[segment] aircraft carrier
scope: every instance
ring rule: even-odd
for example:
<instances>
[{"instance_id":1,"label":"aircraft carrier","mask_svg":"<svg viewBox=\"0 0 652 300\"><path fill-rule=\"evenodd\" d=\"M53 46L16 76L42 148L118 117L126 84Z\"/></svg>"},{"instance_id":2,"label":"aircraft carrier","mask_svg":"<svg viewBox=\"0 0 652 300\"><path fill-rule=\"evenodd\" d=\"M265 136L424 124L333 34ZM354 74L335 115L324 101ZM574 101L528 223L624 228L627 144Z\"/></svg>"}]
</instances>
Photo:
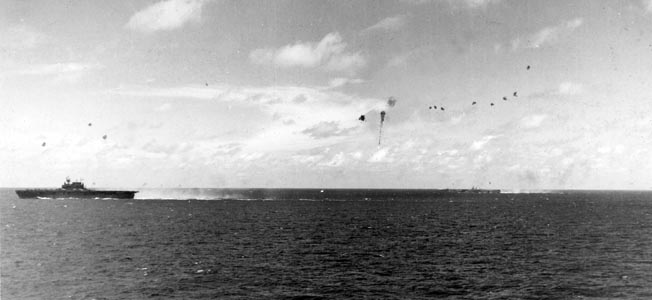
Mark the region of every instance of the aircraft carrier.
<instances>
[{"instance_id":1,"label":"aircraft carrier","mask_svg":"<svg viewBox=\"0 0 652 300\"><path fill-rule=\"evenodd\" d=\"M68 198L91 199L133 199L136 191L106 190L97 190L87 189L81 181L72 181L68 177L61 188L53 189L26 189L16 190L17 195L22 199L36 198L43 199L57 199Z\"/></svg>"}]
</instances>

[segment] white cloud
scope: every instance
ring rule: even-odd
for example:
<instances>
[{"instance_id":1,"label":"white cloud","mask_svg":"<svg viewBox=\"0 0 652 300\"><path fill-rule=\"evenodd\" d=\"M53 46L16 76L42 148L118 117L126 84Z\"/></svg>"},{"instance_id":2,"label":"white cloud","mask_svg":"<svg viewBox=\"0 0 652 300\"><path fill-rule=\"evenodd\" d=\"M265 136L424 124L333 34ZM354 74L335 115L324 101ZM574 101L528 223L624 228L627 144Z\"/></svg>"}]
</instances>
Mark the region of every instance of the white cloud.
<instances>
[{"instance_id":1,"label":"white cloud","mask_svg":"<svg viewBox=\"0 0 652 300\"><path fill-rule=\"evenodd\" d=\"M364 82L364 80L357 78L347 78L337 77L339 78L334 78L329 81L329 87L332 88L336 88L351 84L359 84Z\"/></svg>"},{"instance_id":2,"label":"white cloud","mask_svg":"<svg viewBox=\"0 0 652 300\"><path fill-rule=\"evenodd\" d=\"M521 119L521 126L525 128L536 128L540 126L547 117L547 115L530 115Z\"/></svg>"},{"instance_id":3,"label":"white cloud","mask_svg":"<svg viewBox=\"0 0 652 300\"><path fill-rule=\"evenodd\" d=\"M344 54L332 56L328 63L324 66L326 70L338 72L347 72L352 73L356 70L360 69L366 65L366 60L361 54L357 53L350 53L348 54Z\"/></svg>"},{"instance_id":4,"label":"white cloud","mask_svg":"<svg viewBox=\"0 0 652 300\"><path fill-rule=\"evenodd\" d=\"M27 26L21 25L11 26L1 31L0 32L0 49L17 50L31 49L41 44L47 40L45 35L39 32L38 32Z\"/></svg>"},{"instance_id":5,"label":"white cloud","mask_svg":"<svg viewBox=\"0 0 652 300\"><path fill-rule=\"evenodd\" d=\"M623 153L625 150L625 146L624 146L620 144L616 145L616 146L614 150L614 153L619 155Z\"/></svg>"},{"instance_id":6,"label":"white cloud","mask_svg":"<svg viewBox=\"0 0 652 300\"><path fill-rule=\"evenodd\" d=\"M503 0L461 0L457 1L453 0L401 0L401 2L415 4L437 3L441 3L443 2L447 3L451 5L457 5L462 4L465 8L477 9L484 8L491 4L495 4L500 2Z\"/></svg>"},{"instance_id":7,"label":"white cloud","mask_svg":"<svg viewBox=\"0 0 652 300\"><path fill-rule=\"evenodd\" d=\"M436 53L437 53L437 47L432 45L427 45L403 52L395 56L388 61L387 67L404 67L409 64L422 63L424 58L430 57Z\"/></svg>"},{"instance_id":8,"label":"white cloud","mask_svg":"<svg viewBox=\"0 0 652 300\"><path fill-rule=\"evenodd\" d=\"M169 103L165 103L156 108L156 111L161 111L161 112L165 111L169 111L172 107L173 106Z\"/></svg>"},{"instance_id":9,"label":"white cloud","mask_svg":"<svg viewBox=\"0 0 652 300\"><path fill-rule=\"evenodd\" d=\"M322 121L315 125L302 131L302 133L306 134L316 139L329 138L327 137L337 136L349 131L340 127L338 122L330 121Z\"/></svg>"},{"instance_id":10,"label":"white cloud","mask_svg":"<svg viewBox=\"0 0 652 300\"><path fill-rule=\"evenodd\" d=\"M205 88L194 86L184 86L168 88L148 87L140 86L142 87L132 87L126 88L122 87L109 91L109 93L118 95L140 97L176 98L207 99L212 99L227 91L226 89L214 88Z\"/></svg>"},{"instance_id":11,"label":"white cloud","mask_svg":"<svg viewBox=\"0 0 652 300\"><path fill-rule=\"evenodd\" d=\"M399 15L391 17L386 18L371 26L367 28L362 31L363 34L370 33L374 31L395 31L403 27L407 22L407 17L409 16L402 14L404 15Z\"/></svg>"},{"instance_id":12,"label":"white cloud","mask_svg":"<svg viewBox=\"0 0 652 300\"><path fill-rule=\"evenodd\" d=\"M264 155L263 153L257 152L254 152L250 153L243 153L239 154L238 158L241 160L246 161L251 161L259 159L263 157Z\"/></svg>"},{"instance_id":13,"label":"white cloud","mask_svg":"<svg viewBox=\"0 0 652 300\"><path fill-rule=\"evenodd\" d=\"M652 12L652 0L642 0L642 2L647 12Z\"/></svg>"},{"instance_id":14,"label":"white cloud","mask_svg":"<svg viewBox=\"0 0 652 300\"><path fill-rule=\"evenodd\" d=\"M482 139L474 141L470 147L471 150L475 150L475 151L483 149L488 143L489 142L497 137L498 136L487 135L489 136L484 136Z\"/></svg>"},{"instance_id":15,"label":"white cloud","mask_svg":"<svg viewBox=\"0 0 652 300\"><path fill-rule=\"evenodd\" d=\"M404 66L407 62L409 58L413 53L411 52L405 52L407 53L402 53L390 59L387 64L388 67L395 67Z\"/></svg>"},{"instance_id":16,"label":"white cloud","mask_svg":"<svg viewBox=\"0 0 652 300\"><path fill-rule=\"evenodd\" d=\"M583 24L583 18L577 18L572 20L565 22L555 26L546 27L533 34L529 35L526 39L518 38L512 40L512 49L516 50L524 48L538 48L555 43L562 38L571 34L572 32Z\"/></svg>"},{"instance_id":17,"label":"white cloud","mask_svg":"<svg viewBox=\"0 0 652 300\"><path fill-rule=\"evenodd\" d=\"M259 49L253 50L250 54L250 59L253 63L265 65L273 65L286 68L293 67L313 68L320 67L329 71L335 71L352 72L366 65L366 60L360 53L346 52L347 44L343 42L339 33L335 32L327 34L319 43L305 42L299 42L276 49L270 48Z\"/></svg>"},{"instance_id":18,"label":"white cloud","mask_svg":"<svg viewBox=\"0 0 652 300\"><path fill-rule=\"evenodd\" d=\"M451 116L450 121L451 124L458 124L466 117L466 113L463 113L459 114Z\"/></svg>"},{"instance_id":19,"label":"white cloud","mask_svg":"<svg viewBox=\"0 0 652 300\"><path fill-rule=\"evenodd\" d=\"M499 2L503 0L465 0L464 3L465 1L467 5L472 8L480 8L485 7L490 4L494 4Z\"/></svg>"},{"instance_id":20,"label":"white cloud","mask_svg":"<svg viewBox=\"0 0 652 300\"><path fill-rule=\"evenodd\" d=\"M494 44L493 49L494 49L494 53L498 54L498 53L502 52L503 48L503 45L499 43L495 43L497 44Z\"/></svg>"},{"instance_id":21,"label":"white cloud","mask_svg":"<svg viewBox=\"0 0 652 300\"><path fill-rule=\"evenodd\" d=\"M577 83L569 82L564 82L560 84L558 91L560 95L565 95L570 96L582 94L584 92L584 88L583 85Z\"/></svg>"},{"instance_id":22,"label":"white cloud","mask_svg":"<svg viewBox=\"0 0 652 300\"><path fill-rule=\"evenodd\" d=\"M203 0L168 0L155 3L140 11L132 16L126 25L127 28L146 33L162 30L170 30L178 28L189 22L196 22L200 20L202 8L207 1Z\"/></svg>"},{"instance_id":23,"label":"white cloud","mask_svg":"<svg viewBox=\"0 0 652 300\"><path fill-rule=\"evenodd\" d=\"M17 71L18 74L25 75L55 75L75 73L89 71L89 70L102 68L103 66L99 64L79 63L57 63L53 64L46 64L36 65Z\"/></svg>"},{"instance_id":24,"label":"white cloud","mask_svg":"<svg viewBox=\"0 0 652 300\"><path fill-rule=\"evenodd\" d=\"M299 163L299 164L310 165L314 164L321 160L323 157L323 155L311 155L300 154L296 155L293 155L292 158L293 161Z\"/></svg>"},{"instance_id":25,"label":"white cloud","mask_svg":"<svg viewBox=\"0 0 652 300\"><path fill-rule=\"evenodd\" d=\"M612 151L611 147L607 146L602 146L598 148L597 147L597 152L601 154L607 154L611 152Z\"/></svg>"},{"instance_id":26,"label":"white cloud","mask_svg":"<svg viewBox=\"0 0 652 300\"><path fill-rule=\"evenodd\" d=\"M368 162L376 163L379 162L389 162L393 161L389 156L388 158L389 148L382 148L377 151L369 158Z\"/></svg>"},{"instance_id":27,"label":"white cloud","mask_svg":"<svg viewBox=\"0 0 652 300\"><path fill-rule=\"evenodd\" d=\"M331 160L325 162L319 163L320 166L337 167L342 165L346 160L345 156L343 152L339 152L339 153L333 156Z\"/></svg>"},{"instance_id":28,"label":"white cloud","mask_svg":"<svg viewBox=\"0 0 652 300\"><path fill-rule=\"evenodd\" d=\"M482 153L478 155L473 159L473 168L479 169L485 166L493 161L493 156L489 154L483 153Z\"/></svg>"},{"instance_id":29,"label":"white cloud","mask_svg":"<svg viewBox=\"0 0 652 300\"><path fill-rule=\"evenodd\" d=\"M70 63L65 63L43 64L28 66L8 72L12 74L27 76L42 76L51 77L56 82L61 82L74 83L80 80L84 75L93 70L97 70L105 67L103 65L95 63L79 63L74 62Z\"/></svg>"},{"instance_id":30,"label":"white cloud","mask_svg":"<svg viewBox=\"0 0 652 300\"><path fill-rule=\"evenodd\" d=\"M180 98L206 100L243 106L260 111L271 117L267 120L261 120L259 132L249 136L250 140L241 142L251 151L266 152L288 149L300 149L317 145L328 145L347 137L359 130L361 125L357 119L360 114L373 110L379 111L385 108L386 100L357 97L328 89L290 86L252 87L218 86L205 87L201 86L168 88L153 88L142 86L129 89L125 88L109 91L110 94L131 97L164 98ZM264 122L270 122L263 126Z\"/></svg>"}]
</instances>

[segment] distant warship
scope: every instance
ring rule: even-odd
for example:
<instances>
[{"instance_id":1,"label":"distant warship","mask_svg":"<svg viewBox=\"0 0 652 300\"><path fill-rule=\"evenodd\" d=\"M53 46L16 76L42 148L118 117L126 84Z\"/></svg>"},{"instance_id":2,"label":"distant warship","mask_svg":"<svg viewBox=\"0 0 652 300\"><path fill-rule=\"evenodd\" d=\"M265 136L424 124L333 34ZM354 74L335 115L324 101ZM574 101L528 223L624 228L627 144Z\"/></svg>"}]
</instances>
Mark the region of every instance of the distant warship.
<instances>
[{"instance_id":1,"label":"distant warship","mask_svg":"<svg viewBox=\"0 0 652 300\"><path fill-rule=\"evenodd\" d=\"M61 188L55 189L31 189L15 190L20 199L31 198L50 198L54 199L67 198L91 198L89 199L97 198L104 199L102 198L119 199L133 199L136 192L138 191L127 191L105 190L95 190L87 189L81 181L75 181L71 182L70 178L67 178Z\"/></svg>"}]
</instances>

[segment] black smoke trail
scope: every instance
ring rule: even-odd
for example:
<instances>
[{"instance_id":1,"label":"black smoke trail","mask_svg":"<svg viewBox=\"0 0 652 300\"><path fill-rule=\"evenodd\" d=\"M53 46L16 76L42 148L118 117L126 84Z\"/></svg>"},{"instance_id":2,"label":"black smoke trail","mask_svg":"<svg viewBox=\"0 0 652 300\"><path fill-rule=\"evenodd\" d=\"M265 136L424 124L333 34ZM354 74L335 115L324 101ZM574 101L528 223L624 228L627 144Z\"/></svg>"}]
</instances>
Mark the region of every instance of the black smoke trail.
<instances>
[{"instance_id":1,"label":"black smoke trail","mask_svg":"<svg viewBox=\"0 0 652 300\"><path fill-rule=\"evenodd\" d=\"M380 119L379 136L379 140L378 145L382 144L381 143L382 135L382 129L386 113L385 111L381 111L380 114Z\"/></svg>"}]
</instances>

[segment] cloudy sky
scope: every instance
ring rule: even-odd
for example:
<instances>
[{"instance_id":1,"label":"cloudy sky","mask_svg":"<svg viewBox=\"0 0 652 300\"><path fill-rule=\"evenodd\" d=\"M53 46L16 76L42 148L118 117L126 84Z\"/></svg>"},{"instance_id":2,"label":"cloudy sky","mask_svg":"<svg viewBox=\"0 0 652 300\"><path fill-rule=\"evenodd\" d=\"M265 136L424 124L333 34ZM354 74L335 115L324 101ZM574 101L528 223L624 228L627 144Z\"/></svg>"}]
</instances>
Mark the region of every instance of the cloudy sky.
<instances>
[{"instance_id":1,"label":"cloudy sky","mask_svg":"<svg viewBox=\"0 0 652 300\"><path fill-rule=\"evenodd\" d=\"M161 1L4 1L0 6L0 186L55 186L68 175L102 187L277 187L465 188L542 189L572 188L647 189L652 187L652 1L635 0L538 1L508 0L300 1L173 0ZM378 145L380 114L386 110L382 143ZM389 96L398 99L394 107L387 106Z\"/></svg>"}]
</instances>

